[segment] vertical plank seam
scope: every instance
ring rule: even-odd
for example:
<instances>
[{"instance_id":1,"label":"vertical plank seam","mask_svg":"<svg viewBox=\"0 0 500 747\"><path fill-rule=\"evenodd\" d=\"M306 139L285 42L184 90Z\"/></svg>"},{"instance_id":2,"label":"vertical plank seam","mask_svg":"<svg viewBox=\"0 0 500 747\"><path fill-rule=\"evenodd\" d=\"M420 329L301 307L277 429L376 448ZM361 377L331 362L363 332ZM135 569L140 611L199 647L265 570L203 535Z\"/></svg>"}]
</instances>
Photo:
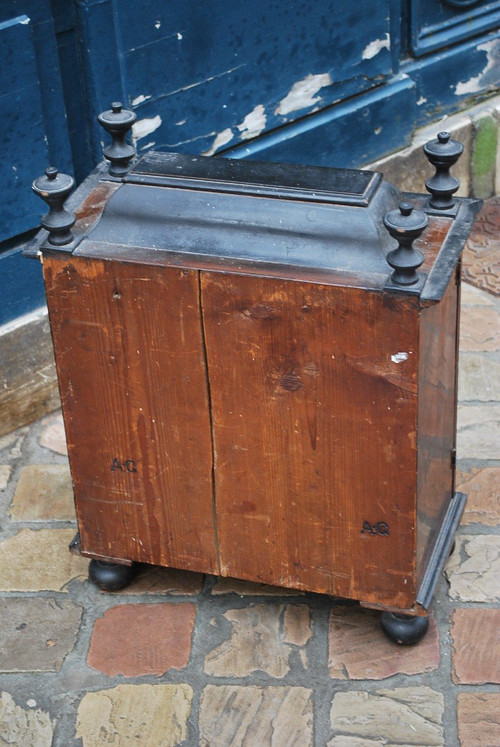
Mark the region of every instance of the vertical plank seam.
<instances>
[{"instance_id":1,"label":"vertical plank seam","mask_svg":"<svg viewBox=\"0 0 500 747\"><path fill-rule=\"evenodd\" d=\"M200 325L204 365L210 428L211 446L211 471L212 493L212 512L214 531L214 539L216 558L216 563L218 575L220 575L221 571L217 509L216 494L215 465L215 435L213 419L211 387L210 382L204 314L202 288L202 272L198 269L198 306L200 318Z\"/></svg>"}]
</instances>

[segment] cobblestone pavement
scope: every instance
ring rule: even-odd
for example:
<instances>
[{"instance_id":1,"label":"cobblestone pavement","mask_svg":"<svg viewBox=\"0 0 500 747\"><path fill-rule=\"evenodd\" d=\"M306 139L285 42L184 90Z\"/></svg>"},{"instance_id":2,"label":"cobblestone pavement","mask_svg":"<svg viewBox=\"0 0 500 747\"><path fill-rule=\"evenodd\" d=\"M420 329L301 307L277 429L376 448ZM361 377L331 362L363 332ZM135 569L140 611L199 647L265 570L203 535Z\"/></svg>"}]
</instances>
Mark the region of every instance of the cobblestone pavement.
<instances>
[{"instance_id":1,"label":"cobblestone pavement","mask_svg":"<svg viewBox=\"0 0 500 747\"><path fill-rule=\"evenodd\" d=\"M178 571L144 567L130 587L116 594L102 593L87 581L87 560L68 554L67 547L75 532L72 494L60 413L0 438L0 743L25 747L169 746L240 747L334 747L425 746L498 747L500 743L500 303L497 281L486 280L478 257L487 250L489 267L499 267L500 243L492 230L486 244L471 246L465 259L467 283L463 289L459 390L458 487L469 496L456 547L435 597L430 632L421 644L405 649L387 641L380 630L377 614L324 597ZM500 228L499 200L489 202L487 220Z\"/></svg>"}]
</instances>

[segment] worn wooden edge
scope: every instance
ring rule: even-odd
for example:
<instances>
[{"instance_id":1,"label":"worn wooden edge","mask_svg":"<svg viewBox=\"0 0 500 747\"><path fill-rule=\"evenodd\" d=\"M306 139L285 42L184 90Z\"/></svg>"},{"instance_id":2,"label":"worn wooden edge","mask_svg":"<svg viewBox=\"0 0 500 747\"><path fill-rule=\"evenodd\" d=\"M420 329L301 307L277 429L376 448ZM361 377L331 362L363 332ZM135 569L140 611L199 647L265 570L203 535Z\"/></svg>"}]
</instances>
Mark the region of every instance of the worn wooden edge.
<instances>
[{"instance_id":1,"label":"worn wooden edge","mask_svg":"<svg viewBox=\"0 0 500 747\"><path fill-rule=\"evenodd\" d=\"M416 596L415 603L411 609L404 609L385 606L380 604L360 602L362 607L381 611L385 611L416 616L422 616L427 615L438 583L451 550L456 532L464 510L467 498L465 494L456 492L450 501L447 511L438 534L419 588Z\"/></svg>"},{"instance_id":2,"label":"worn wooden edge","mask_svg":"<svg viewBox=\"0 0 500 747\"><path fill-rule=\"evenodd\" d=\"M80 533L78 532L68 546L69 552L76 555L105 562L128 566L132 566L133 562L131 559L117 558L84 551L81 548Z\"/></svg>"},{"instance_id":3,"label":"worn wooden edge","mask_svg":"<svg viewBox=\"0 0 500 747\"><path fill-rule=\"evenodd\" d=\"M421 303L432 302L438 302L443 296L449 281L459 260L475 219L482 205L482 200L461 198L458 215L451 225L450 230L440 250L435 263L429 274L421 295Z\"/></svg>"},{"instance_id":4,"label":"worn wooden edge","mask_svg":"<svg viewBox=\"0 0 500 747\"><path fill-rule=\"evenodd\" d=\"M81 206L99 184L99 182L106 176L107 164L102 161L75 190L68 198L65 203L65 208L71 212L77 212ZM37 259L39 252L43 245L47 245L48 231L42 228L38 232L25 247L23 251L23 256L33 259ZM82 239L89 227L84 221L82 225L77 227L74 231L75 237L75 241L68 245L58 248L64 253L71 253ZM115 191L118 185L111 185L109 192ZM77 214L77 220L81 217Z\"/></svg>"},{"instance_id":5,"label":"worn wooden edge","mask_svg":"<svg viewBox=\"0 0 500 747\"><path fill-rule=\"evenodd\" d=\"M48 315L46 307L41 308L0 327L0 353L2 386L0 386L0 436L12 431L58 409L60 402Z\"/></svg>"},{"instance_id":6,"label":"worn wooden edge","mask_svg":"<svg viewBox=\"0 0 500 747\"><path fill-rule=\"evenodd\" d=\"M421 606L424 610L428 610L437 584L451 549L456 531L460 522L465 506L467 497L464 493L456 492L450 502L438 534L419 588L416 599L416 604Z\"/></svg>"}]
</instances>

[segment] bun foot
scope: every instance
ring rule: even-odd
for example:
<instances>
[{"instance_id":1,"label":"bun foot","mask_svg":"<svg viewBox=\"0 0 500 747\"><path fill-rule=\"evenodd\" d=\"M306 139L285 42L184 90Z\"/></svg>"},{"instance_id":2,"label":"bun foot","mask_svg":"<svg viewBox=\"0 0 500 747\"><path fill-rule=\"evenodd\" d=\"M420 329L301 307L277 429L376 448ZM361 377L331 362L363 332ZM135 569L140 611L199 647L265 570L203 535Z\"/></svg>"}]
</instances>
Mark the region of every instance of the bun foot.
<instances>
[{"instance_id":1,"label":"bun foot","mask_svg":"<svg viewBox=\"0 0 500 747\"><path fill-rule=\"evenodd\" d=\"M132 580L136 571L134 564L129 566L92 559L89 565L89 580L101 589L107 591L117 591L127 586Z\"/></svg>"},{"instance_id":2,"label":"bun foot","mask_svg":"<svg viewBox=\"0 0 500 747\"><path fill-rule=\"evenodd\" d=\"M410 645L418 643L427 633L429 626L429 618L426 616L410 616L388 612L384 612L381 617L381 628L389 639L396 643L404 645Z\"/></svg>"}]
</instances>

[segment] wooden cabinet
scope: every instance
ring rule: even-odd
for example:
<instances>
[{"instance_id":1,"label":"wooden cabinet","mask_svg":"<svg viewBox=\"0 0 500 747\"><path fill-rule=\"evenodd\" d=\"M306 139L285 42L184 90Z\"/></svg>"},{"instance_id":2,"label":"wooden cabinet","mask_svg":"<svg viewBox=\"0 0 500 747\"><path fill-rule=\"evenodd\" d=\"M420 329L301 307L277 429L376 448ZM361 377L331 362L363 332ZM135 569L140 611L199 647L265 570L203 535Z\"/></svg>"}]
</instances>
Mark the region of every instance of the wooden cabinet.
<instances>
[{"instance_id":1,"label":"wooden cabinet","mask_svg":"<svg viewBox=\"0 0 500 747\"><path fill-rule=\"evenodd\" d=\"M79 212L73 243L56 248L47 241L40 245L78 515L80 553L99 561L122 564L140 561L347 597L368 606L424 616L466 499L453 491L459 275L458 258L478 203L461 199L449 210L430 209L427 197L416 195L400 213L429 224L414 244L425 255L421 268L402 286L391 279L395 243L384 226L384 216L397 216L402 196L376 173L208 159L152 152L121 181L99 171Z\"/></svg>"}]
</instances>

